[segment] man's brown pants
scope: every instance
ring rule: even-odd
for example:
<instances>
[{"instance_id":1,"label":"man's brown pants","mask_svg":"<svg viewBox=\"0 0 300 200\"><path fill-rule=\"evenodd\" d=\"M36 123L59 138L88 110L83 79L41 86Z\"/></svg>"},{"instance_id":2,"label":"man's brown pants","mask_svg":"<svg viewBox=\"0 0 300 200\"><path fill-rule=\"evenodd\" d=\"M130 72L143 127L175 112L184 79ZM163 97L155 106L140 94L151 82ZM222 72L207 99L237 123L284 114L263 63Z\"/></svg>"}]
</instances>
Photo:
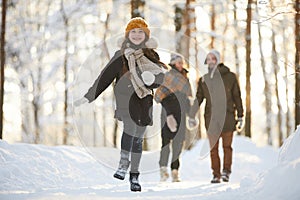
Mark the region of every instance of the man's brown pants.
<instances>
[{"instance_id":1,"label":"man's brown pants","mask_svg":"<svg viewBox=\"0 0 300 200\"><path fill-rule=\"evenodd\" d=\"M208 136L209 141L211 149L210 151L211 163L211 167L213 171L213 175L220 178L221 177L220 164L220 159L218 150L219 146L219 139L222 138L223 150L224 154L223 163L223 171L225 171L230 174L231 173L232 157L232 146L233 132L228 131L230 132L222 132L220 135L216 134L207 134Z\"/></svg>"}]
</instances>

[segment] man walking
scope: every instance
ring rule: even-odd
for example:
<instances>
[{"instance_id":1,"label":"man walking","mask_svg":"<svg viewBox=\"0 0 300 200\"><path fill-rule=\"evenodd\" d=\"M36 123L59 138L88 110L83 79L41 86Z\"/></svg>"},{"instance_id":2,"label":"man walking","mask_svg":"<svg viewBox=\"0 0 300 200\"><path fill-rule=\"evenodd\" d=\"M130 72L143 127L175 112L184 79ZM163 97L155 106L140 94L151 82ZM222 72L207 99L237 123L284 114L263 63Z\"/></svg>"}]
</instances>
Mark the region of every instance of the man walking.
<instances>
[{"instance_id":1,"label":"man walking","mask_svg":"<svg viewBox=\"0 0 300 200\"><path fill-rule=\"evenodd\" d=\"M195 116L201 103L206 99L205 112L204 116L205 120L205 125L210 146L211 167L213 172L213 178L210 183L220 183L221 179L225 182L229 182L229 177L231 173L232 159L232 145L233 133L236 129L237 122L239 127L241 127L243 122L243 110L240 89L236 75L228 69L229 68L222 63L220 63L220 53L216 50L212 50L207 55L205 62L208 66L208 73L201 77L198 83L196 98L190 112L190 118L189 123L193 126ZM220 137L222 140L224 155L222 174L221 173L221 167L219 154L218 150Z\"/></svg>"}]
</instances>

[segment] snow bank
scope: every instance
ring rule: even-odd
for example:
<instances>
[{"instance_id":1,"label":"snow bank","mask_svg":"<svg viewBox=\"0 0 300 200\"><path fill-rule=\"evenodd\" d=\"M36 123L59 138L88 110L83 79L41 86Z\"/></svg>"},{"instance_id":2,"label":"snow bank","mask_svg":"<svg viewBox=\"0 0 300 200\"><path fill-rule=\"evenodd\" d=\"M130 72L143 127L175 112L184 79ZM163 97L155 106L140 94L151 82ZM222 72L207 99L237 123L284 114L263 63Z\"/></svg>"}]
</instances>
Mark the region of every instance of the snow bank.
<instances>
[{"instance_id":1,"label":"snow bank","mask_svg":"<svg viewBox=\"0 0 300 200\"><path fill-rule=\"evenodd\" d=\"M61 146L53 147L41 145L23 144L14 144L12 145L0 139L0 193L6 193L3 191L17 191L21 192L25 190L30 192L50 189L51 188L62 188L81 187L87 184L95 181L95 177L99 174L99 178L104 178L106 173L103 171L103 167L89 154L80 147Z\"/></svg>"},{"instance_id":2,"label":"snow bank","mask_svg":"<svg viewBox=\"0 0 300 200\"><path fill-rule=\"evenodd\" d=\"M269 170L264 174L261 174L257 179L255 183L252 187L248 192L249 199L261 199L284 200L286 199L291 200L300 200L300 186L299 182L300 176L300 126L298 126L296 131L286 139L284 143L280 149L278 160L278 164L273 168Z\"/></svg>"}]
</instances>

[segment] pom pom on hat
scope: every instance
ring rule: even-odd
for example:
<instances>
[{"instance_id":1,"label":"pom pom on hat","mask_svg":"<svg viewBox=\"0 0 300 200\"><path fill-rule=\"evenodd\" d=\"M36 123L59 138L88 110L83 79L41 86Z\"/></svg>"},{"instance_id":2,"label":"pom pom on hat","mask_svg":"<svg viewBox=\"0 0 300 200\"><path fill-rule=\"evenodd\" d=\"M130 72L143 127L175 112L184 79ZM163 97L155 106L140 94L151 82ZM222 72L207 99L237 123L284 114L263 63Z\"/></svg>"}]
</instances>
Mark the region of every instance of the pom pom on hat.
<instances>
[{"instance_id":1,"label":"pom pom on hat","mask_svg":"<svg viewBox=\"0 0 300 200\"><path fill-rule=\"evenodd\" d=\"M148 37L150 36L150 31L148 27L148 25L144 19L140 17L134 17L136 18L132 18L128 23L125 30L125 36L128 36L129 31L136 28L140 28L143 29L143 30Z\"/></svg>"}]
</instances>

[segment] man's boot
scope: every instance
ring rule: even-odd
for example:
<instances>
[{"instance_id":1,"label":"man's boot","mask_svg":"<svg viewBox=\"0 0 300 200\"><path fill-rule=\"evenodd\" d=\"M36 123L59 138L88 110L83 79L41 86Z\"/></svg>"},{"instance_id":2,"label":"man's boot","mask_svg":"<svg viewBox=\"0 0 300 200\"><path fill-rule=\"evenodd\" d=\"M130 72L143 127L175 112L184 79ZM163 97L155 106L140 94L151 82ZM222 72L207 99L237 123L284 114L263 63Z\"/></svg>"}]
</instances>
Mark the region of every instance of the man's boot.
<instances>
[{"instance_id":1,"label":"man's boot","mask_svg":"<svg viewBox=\"0 0 300 200\"><path fill-rule=\"evenodd\" d=\"M136 173L130 172L130 180L129 178L130 182L130 187L131 191L135 192L140 191L141 191L141 185L140 185L138 180L139 174L139 172L134 172Z\"/></svg>"},{"instance_id":2,"label":"man's boot","mask_svg":"<svg viewBox=\"0 0 300 200\"><path fill-rule=\"evenodd\" d=\"M123 180L124 180L126 174L130 164L129 157L129 153L125 151L121 151L121 157L119 163L118 169L117 170L113 176L118 179Z\"/></svg>"},{"instance_id":3,"label":"man's boot","mask_svg":"<svg viewBox=\"0 0 300 200\"><path fill-rule=\"evenodd\" d=\"M222 180L225 182L229 182L229 177L231 172L228 170L223 170L222 174L221 175Z\"/></svg>"}]
</instances>

